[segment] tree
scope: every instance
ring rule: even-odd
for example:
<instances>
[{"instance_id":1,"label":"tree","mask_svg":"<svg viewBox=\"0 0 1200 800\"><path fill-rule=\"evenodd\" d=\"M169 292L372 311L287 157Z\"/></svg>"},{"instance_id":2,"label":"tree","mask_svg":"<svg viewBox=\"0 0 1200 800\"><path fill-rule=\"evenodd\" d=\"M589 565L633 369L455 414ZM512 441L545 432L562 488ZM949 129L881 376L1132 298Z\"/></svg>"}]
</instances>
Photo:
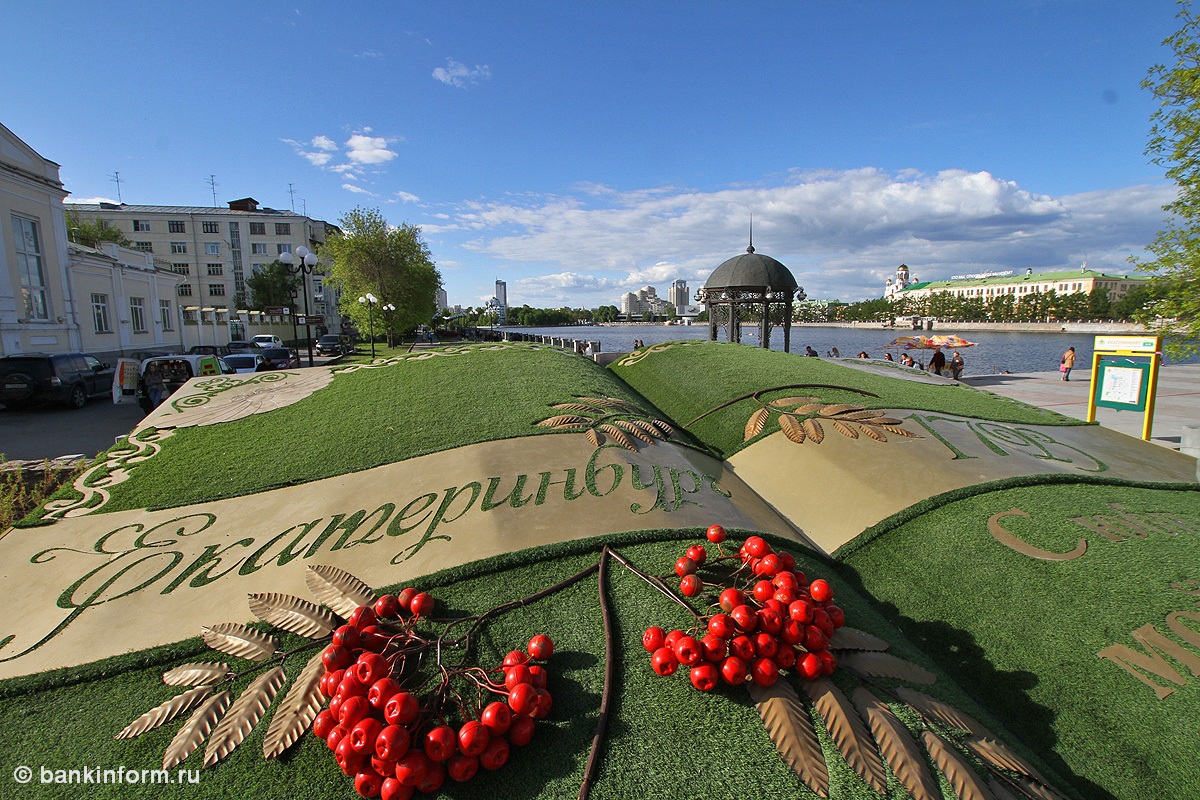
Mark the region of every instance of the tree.
<instances>
[{"instance_id":1,"label":"tree","mask_svg":"<svg viewBox=\"0 0 1200 800\"><path fill-rule=\"evenodd\" d=\"M97 247L100 242L110 242L129 248L132 244L120 229L103 220L83 220L76 211L67 211L66 216L71 241L93 248Z\"/></svg>"},{"instance_id":2,"label":"tree","mask_svg":"<svg viewBox=\"0 0 1200 800\"><path fill-rule=\"evenodd\" d=\"M276 260L253 273L245 282L250 294L249 308L261 311L270 306L293 306L293 292L301 289L300 277L289 272L285 264Z\"/></svg>"},{"instance_id":3,"label":"tree","mask_svg":"<svg viewBox=\"0 0 1200 800\"><path fill-rule=\"evenodd\" d=\"M342 231L330 237L325 246L333 259L327 280L342 291L339 311L352 319L360 333L373 329L391 336L431 322L436 310L436 293L441 284L440 276L432 261L429 249L421 239L419 227L403 223L398 226L389 225L380 210L359 207L345 214L339 221ZM368 292L379 299L373 311L357 300ZM390 302L397 310L385 314L381 308Z\"/></svg>"},{"instance_id":4,"label":"tree","mask_svg":"<svg viewBox=\"0 0 1200 800\"><path fill-rule=\"evenodd\" d=\"M1179 0L1181 28L1162 43L1173 52L1175 62L1172 66L1154 65L1142 83L1142 87L1151 91L1160 106L1153 114L1146 153L1153 163L1166 168L1166 175L1178 185L1178 196L1163 208L1171 214L1148 248L1155 259L1138 263L1138 268L1155 274L1152 291L1162 298L1138 316L1147 323L1157 316L1165 318L1164 332L1175 337L1166 346L1173 355L1182 355L1200 350L1200 265L1200 79L1200 19L1192 14L1189 0Z\"/></svg>"}]
</instances>

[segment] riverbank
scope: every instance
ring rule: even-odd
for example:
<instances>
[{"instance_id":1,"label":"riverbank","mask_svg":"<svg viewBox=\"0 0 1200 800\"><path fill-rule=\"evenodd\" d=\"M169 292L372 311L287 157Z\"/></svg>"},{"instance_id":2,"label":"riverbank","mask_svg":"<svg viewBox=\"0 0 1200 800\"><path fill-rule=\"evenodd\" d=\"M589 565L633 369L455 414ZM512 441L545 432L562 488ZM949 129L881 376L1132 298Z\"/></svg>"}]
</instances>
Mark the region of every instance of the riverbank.
<instances>
[{"instance_id":1,"label":"riverbank","mask_svg":"<svg viewBox=\"0 0 1200 800\"><path fill-rule=\"evenodd\" d=\"M903 335L907 331L926 333L931 332L954 331L1053 333L1083 333L1097 335L1141 334L1150 332L1147 327L1138 323L1107 321L1090 321L1039 323L1017 322L961 322L930 320L931 328L914 329L909 325L888 326L877 322L852 322L794 323L792 328L837 328L897 331L897 335Z\"/></svg>"}]
</instances>

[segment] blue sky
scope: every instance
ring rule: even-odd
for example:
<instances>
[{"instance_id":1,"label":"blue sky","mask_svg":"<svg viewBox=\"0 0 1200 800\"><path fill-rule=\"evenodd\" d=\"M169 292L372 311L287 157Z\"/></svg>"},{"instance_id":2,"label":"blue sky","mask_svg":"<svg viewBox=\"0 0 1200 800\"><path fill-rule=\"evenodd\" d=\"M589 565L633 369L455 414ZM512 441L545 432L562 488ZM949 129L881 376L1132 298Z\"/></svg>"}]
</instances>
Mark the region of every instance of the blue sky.
<instances>
[{"instance_id":1,"label":"blue sky","mask_svg":"<svg viewBox=\"0 0 1200 800\"><path fill-rule=\"evenodd\" d=\"M73 200L117 199L116 172L127 204L213 205L209 176L216 175L218 204L249 195L274 208L295 209L332 222L357 205L379 207L390 221L421 225L453 304L480 305L506 279L510 304L540 306L619 304L621 293L685 277L694 292L717 264L744 250L753 213L756 249L788 264L810 297L854 300L881 296L884 281L902 261L922 280L987 270L1089 267L1123 273L1160 226L1173 189L1143 153L1154 101L1139 85L1152 65L1171 59L1161 41L1177 28L1175 4L1163 1L1047 0L1043 2L773 2L721 3L405 2L95 3L8 1L7 20L21 20L0 49L0 121L61 169Z\"/></svg>"}]
</instances>

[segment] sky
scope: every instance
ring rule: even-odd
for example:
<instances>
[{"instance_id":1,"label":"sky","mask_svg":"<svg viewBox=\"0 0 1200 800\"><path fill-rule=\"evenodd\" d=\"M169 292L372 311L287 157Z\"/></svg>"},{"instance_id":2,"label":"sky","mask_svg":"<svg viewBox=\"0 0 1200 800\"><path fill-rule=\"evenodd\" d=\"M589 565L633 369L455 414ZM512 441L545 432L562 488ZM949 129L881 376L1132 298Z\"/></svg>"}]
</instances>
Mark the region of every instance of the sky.
<instances>
[{"instance_id":1,"label":"sky","mask_svg":"<svg viewBox=\"0 0 1200 800\"><path fill-rule=\"evenodd\" d=\"M120 200L130 204L211 206L223 204L242 197L334 222L355 207L379 208L390 222L420 225L452 305L479 306L506 280L509 305L541 307L619 305L621 294L685 278L693 294L717 265L746 250L752 216L754 247L786 264L810 298L852 301L882 296L884 282L903 261L919 281L987 271L1077 269L1124 273L1161 226L1175 189L1144 153L1154 99L1140 84L1153 64L1172 62L1162 41L1179 27L1176 5L1162 0L1008 0L998 3L927 0L841 2L409 2L405 1L148 3L6 0L6 20L21 20L0 49L0 123L56 164L73 201Z\"/></svg>"}]
</instances>

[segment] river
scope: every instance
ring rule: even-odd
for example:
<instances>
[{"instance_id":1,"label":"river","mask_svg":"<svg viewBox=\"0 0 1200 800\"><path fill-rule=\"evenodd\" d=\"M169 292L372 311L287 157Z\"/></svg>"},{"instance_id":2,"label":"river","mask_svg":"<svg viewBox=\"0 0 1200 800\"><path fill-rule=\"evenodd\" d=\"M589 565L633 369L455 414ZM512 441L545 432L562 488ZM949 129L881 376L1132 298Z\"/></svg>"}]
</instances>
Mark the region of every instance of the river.
<instances>
[{"instance_id":1,"label":"river","mask_svg":"<svg viewBox=\"0 0 1200 800\"><path fill-rule=\"evenodd\" d=\"M1089 371L1093 350L1094 335L1077 333L963 331L960 336L976 345L959 351L965 362L964 375L978 375L1005 372L1019 373L1056 371L1061 357L1068 347L1075 347L1077 355L1076 368ZM707 339L708 324L698 324L693 326L629 325L573 326L511 329L520 332L587 341L598 341L603 352L630 351L636 338L648 345L677 340ZM803 353L807 344L825 358L836 346L842 358L855 357L862 351L874 358L881 358L889 351L897 361L902 349L885 347L896 337L918 333L902 329L824 327L808 325L792 328L792 353ZM771 338L771 349L783 350L783 330L774 327ZM743 330L743 344L757 344L757 330L746 326ZM956 332L951 324L944 322L934 334L947 335ZM912 351L913 358L928 362L928 352ZM1200 359L1194 356L1177 363L1197 363ZM722 328L717 335L722 341L726 332ZM948 360L953 351L946 351Z\"/></svg>"}]
</instances>

